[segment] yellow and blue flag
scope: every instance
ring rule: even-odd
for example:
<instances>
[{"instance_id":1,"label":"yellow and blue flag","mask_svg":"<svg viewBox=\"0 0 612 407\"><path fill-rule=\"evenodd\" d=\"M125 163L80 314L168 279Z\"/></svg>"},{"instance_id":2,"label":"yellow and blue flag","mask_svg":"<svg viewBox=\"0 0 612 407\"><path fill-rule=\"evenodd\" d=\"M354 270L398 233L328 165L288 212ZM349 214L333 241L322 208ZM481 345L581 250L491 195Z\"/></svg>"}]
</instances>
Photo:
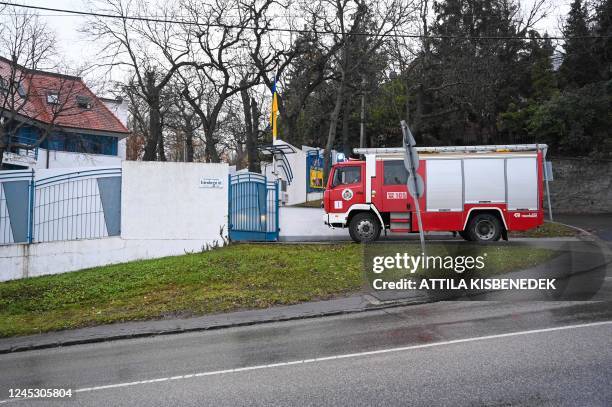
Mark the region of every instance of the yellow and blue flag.
<instances>
[{"instance_id":1,"label":"yellow and blue flag","mask_svg":"<svg viewBox=\"0 0 612 407\"><path fill-rule=\"evenodd\" d=\"M271 123L272 131L273 145L277 138L278 105L276 85L277 85L276 77L275 75L272 90L272 105L270 121Z\"/></svg>"}]
</instances>

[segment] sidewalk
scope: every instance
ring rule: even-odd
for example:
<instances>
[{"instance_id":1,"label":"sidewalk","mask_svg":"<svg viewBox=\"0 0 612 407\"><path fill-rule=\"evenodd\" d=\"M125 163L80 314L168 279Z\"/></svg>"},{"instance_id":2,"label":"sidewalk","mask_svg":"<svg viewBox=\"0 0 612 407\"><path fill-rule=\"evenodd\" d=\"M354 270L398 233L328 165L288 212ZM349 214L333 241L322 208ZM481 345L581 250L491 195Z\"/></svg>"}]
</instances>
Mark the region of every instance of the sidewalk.
<instances>
[{"instance_id":1,"label":"sidewalk","mask_svg":"<svg viewBox=\"0 0 612 407\"><path fill-rule=\"evenodd\" d=\"M0 338L0 354L56 347L153 336L244 326L256 324L318 317L338 315L424 302L426 298L419 300L415 299L389 304L377 304L368 295L359 294L353 296L336 299L303 303L294 305L273 307L265 309L241 311L180 319L169 319L127 322L84 328L17 337Z\"/></svg>"}]
</instances>

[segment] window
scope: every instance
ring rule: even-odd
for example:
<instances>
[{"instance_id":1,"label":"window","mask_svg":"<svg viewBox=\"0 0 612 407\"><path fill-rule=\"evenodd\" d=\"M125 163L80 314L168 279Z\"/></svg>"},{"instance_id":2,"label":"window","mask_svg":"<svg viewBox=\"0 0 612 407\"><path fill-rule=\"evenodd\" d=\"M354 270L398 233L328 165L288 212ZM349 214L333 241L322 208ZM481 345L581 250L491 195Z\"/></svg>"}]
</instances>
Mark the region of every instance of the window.
<instances>
[{"instance_id":1,"label":"window","mask_svg":"<svg viewBox=\"0 0 612 407\"><path fill-rule=\"evenodd\" d=\"M47 103L50 104L59 104L59 96L58 92L50 92L48 93L47 94Z\"/></svg>"},{"instance_id":2,"label":"window","mask_svg":"<svg viewBox=\"0 0 612 407\"><path fill-rule=\"evenodd\" d=\"M26 92L21 82L16 82L15 87L16 85L18 95L22 98L25 98L26 96Z\"/></svg>"},{"instance_id":3,"label":"window","mask_svg":"<svg viewBox=\"0 0 612 407\"><path fill-rule=\"evenodd\" d=\"M384 171L384 185L406 185L407 183L408 173L404 165L403 161L383 161Z\"/></svg>"},{"instance_id":4,"label":"window","mask_svg":"<svg viewBox=\"0 0 612 407\"><path fill-rule=\"evenodd\" d=\"M92 105L92 102L90 97L84 96L77 96L76 98L77 104L79 108L87 109L91 109Z\"/></svg>"},{"instance_id":5,"label":"window","mask_svg":"<svg viewBox=\"0 0 612 407\"><path fill-rule=\"evenodd\" d=\"M8 87L9 82L0 76L0 92L4 93L8 93L9 87L9 85Z\"/></svg>"},{"instance_id":6,"label":"window","mask_svg":"<svg viewBox=\"0 0 612 407\"><path fill-rule=\"evenodd\" d=\"M51 150L90 154L117 155L118 145L118 140L116 137L99 135L94 135L56 132L50 135L43 144L43 148L47 148Z\"/></svg>"},{"instance_id":7,"label":"window","mask_svg":"<svg viewBox=\"0 0 612 407\"><path fill-rule=\"evenodd\" d=\"M346 166L336 168L334 175L332 186L345 185L359 183L361 179L361 166Z\"/></svg>"}]
</instances>

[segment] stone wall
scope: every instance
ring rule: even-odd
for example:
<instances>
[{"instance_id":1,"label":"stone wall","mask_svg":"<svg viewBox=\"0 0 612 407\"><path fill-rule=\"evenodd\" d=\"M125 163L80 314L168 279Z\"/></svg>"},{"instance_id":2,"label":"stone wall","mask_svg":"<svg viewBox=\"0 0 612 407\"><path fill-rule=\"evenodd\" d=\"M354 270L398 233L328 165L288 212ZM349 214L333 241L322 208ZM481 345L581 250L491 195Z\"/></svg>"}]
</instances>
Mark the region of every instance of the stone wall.
<instances>
[{"instance_id":1,"label":"stone wall","mask_svg":"<svg viewBox=\"0 0 612 407\"><path fill-rule=\"evenodd\" d=\"M612 213L612 160L597 160L578 158L552 158L554 181L550 182L551 198L553 210L553 214L558 213Z\"/></svg>"}]
</instances>

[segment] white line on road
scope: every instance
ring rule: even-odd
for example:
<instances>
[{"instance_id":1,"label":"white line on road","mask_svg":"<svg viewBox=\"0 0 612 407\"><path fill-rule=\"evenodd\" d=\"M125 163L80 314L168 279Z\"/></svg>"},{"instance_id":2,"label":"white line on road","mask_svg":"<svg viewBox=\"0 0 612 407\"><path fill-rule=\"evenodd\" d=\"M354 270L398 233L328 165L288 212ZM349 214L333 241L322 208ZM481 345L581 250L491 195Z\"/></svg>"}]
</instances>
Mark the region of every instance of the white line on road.
<instances>
[{"instance_id":1,"label":"white line on road","mask_svg":"<svg viewBox=\"0 0 612 407\"><path fill-rule=\"evenodd\" d=\"M109 389L141 385L145 384L188 379L197 377L212 376L287 366L352 358L397 352L442 346L470 342L487 340L558 331L607 325L612 324L612 321L597 322L531 330L491 335L453 340L416 345L346 354L293 361L243 367L175 376L145 380L113 384L91 387L76 389L75 392L88 392ZM16 401L18 399L10 399L6 400L0 400L0 404L12 401Z\"/></svg>"}]
</instances>

